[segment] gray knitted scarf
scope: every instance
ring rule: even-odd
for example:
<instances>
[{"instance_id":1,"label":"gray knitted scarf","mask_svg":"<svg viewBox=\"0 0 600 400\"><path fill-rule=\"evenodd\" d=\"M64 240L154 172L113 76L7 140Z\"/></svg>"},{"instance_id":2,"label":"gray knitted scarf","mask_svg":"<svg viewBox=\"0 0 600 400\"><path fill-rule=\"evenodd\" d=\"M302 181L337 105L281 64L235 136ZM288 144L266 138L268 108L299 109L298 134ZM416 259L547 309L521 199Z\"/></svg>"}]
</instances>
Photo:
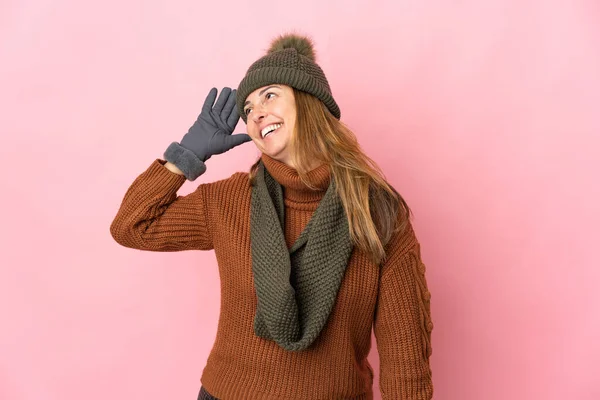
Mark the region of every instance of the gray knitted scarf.
<instances>
[{"instance_id":1,"label":"gray knitted scarf","mask_svg":"<svg viewBox=\"0 0 600 400\"><path fill-rule=\"evenodd\" d=\"M274 341L285 350L298 351L308 348L318 336L325 325L332 310L353 248L345 212L335 189L333 180L305 228L291 248L287 247L284 234L284 199L282 187L268 172L260 160L251 197L251 246L254 281L258 302L254 325L255 335Z\"/></svg>"}]
</instances>

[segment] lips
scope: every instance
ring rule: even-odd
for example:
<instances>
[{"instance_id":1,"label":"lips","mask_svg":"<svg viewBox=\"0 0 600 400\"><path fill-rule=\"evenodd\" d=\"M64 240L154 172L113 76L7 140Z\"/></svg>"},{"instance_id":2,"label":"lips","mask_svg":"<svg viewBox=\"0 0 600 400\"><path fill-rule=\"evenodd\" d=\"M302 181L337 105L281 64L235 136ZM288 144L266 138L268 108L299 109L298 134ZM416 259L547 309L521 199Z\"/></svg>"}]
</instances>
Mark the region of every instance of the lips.
<instances>
[{"instance_id":1,"label":"lips","mask_svg":"<svg viewBox=\"0 0 600 400\"><path fill-rule=\"evenodd\" d=\"M264 140L273 135L281 128L278 128L268 133L263 137L263 141Z\"/></svg>"},{"instance_id":2,"label":"lips","mask_svg":"<svg viewBox=\"0 0 600 400\"><path fill-rule=\"evenodd\" d=\"M273 133L277 131L283 124L281 123L274 123L276 124L272 124L268 125L261 129L260 133L262 138L265 139Z\"/></svg>"}]
</instances>

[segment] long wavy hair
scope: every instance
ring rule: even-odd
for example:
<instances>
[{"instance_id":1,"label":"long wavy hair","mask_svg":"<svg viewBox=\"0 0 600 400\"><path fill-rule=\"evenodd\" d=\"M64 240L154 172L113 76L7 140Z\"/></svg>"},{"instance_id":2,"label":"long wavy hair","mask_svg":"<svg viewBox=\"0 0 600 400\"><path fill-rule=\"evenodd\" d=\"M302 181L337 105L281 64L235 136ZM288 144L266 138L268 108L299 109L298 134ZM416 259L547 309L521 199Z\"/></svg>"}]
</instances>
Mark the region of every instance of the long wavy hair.
<instances>
[{"instance_id":1,"label":"long wavy hair","mask_svg":"<svg viewBox=\"0 0 600 400\"><path fill-rule=\"evenodd\" d=\"M290 140L292 151L291 158L301 180L308 186L314 188L308 181L306 166L313 165L315 160L328 165L348 220L350 235L353 244L366 254L372 262L379 264L385 260L385 248L394 233L405 229L411 215L411 211L404 199L386 180L382 172L375 162L365 154L352 131L330 113L322 102L308 93L294 89L297 117L294 132ZM249 169L250 183L253 185L260 159Z\"/></svg>"}]
</instances>

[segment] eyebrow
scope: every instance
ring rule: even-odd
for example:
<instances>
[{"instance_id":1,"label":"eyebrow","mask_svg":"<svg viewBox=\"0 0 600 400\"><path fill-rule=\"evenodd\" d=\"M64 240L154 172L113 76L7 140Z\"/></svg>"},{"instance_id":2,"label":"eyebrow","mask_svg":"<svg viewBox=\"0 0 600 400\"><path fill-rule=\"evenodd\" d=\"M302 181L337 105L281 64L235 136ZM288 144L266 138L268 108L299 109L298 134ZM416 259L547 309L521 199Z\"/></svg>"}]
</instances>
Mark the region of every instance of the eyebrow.
<instances>
[{"instance_id":1,"label":"eyebrow","mask_svg":"<svg viewBox=\"0 0 600 400\"><path fill-rule=\"evenodd\" d=\"M272 86L269 86L259 92L259 96L262 96L263 94L263 93L272 88L276 88L281 89L279 86L275 85L270 85ZM252 102L249 101L246 101L244 104L244 107Z\"/></svg>"}]
</instances>

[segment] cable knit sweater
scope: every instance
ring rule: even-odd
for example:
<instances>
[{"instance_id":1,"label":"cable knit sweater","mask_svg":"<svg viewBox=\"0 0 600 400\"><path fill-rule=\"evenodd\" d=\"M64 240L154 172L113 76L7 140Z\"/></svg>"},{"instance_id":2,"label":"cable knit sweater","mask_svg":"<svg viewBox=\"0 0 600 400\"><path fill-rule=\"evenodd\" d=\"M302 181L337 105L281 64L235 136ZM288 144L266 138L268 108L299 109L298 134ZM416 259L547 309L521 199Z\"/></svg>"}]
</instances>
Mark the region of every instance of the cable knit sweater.
<instances>
[{"instance_id":1,"label":"cable knit sweater","mask_svg":"<svg viewBox=\"0 0 600 400\"><path fill-rule=\"evenodd\" d=\"M383 400L430 400L433 392L430 366L432 322L430 316L430 298L418 242L410 225L405 232L396 234L388 246L386 262L376 266L358 248L353 251L332 312L320 335L308 349L298 352L286 351L272 341L259 338L254 334L253 325L257 302L253 281L250 244L250 206L251 190L247 173L236 173L227 179L199 185L196 190L185 196L178 196L177 191L185 181L184 177L173 173L164 167L165 160L157 159L131 185L111 226L111 234L118 243L129 248L152 251L214 250L219 268L221 287L220 314L216 339L201 377L201 383L211 395L223 400L344 399L364 400L373 398L373 371L367 359L371 346L371 330L374 329L380 360L380 387ZM262 158L269 173L284 187L285 221L285 237L289 248L295 242L317 207L330 181L328 166L318 167L309 173L309 180L318 187L317 191L309 190L300 180L295 170L263 154Z\"/></svg>"}]
</instances>

